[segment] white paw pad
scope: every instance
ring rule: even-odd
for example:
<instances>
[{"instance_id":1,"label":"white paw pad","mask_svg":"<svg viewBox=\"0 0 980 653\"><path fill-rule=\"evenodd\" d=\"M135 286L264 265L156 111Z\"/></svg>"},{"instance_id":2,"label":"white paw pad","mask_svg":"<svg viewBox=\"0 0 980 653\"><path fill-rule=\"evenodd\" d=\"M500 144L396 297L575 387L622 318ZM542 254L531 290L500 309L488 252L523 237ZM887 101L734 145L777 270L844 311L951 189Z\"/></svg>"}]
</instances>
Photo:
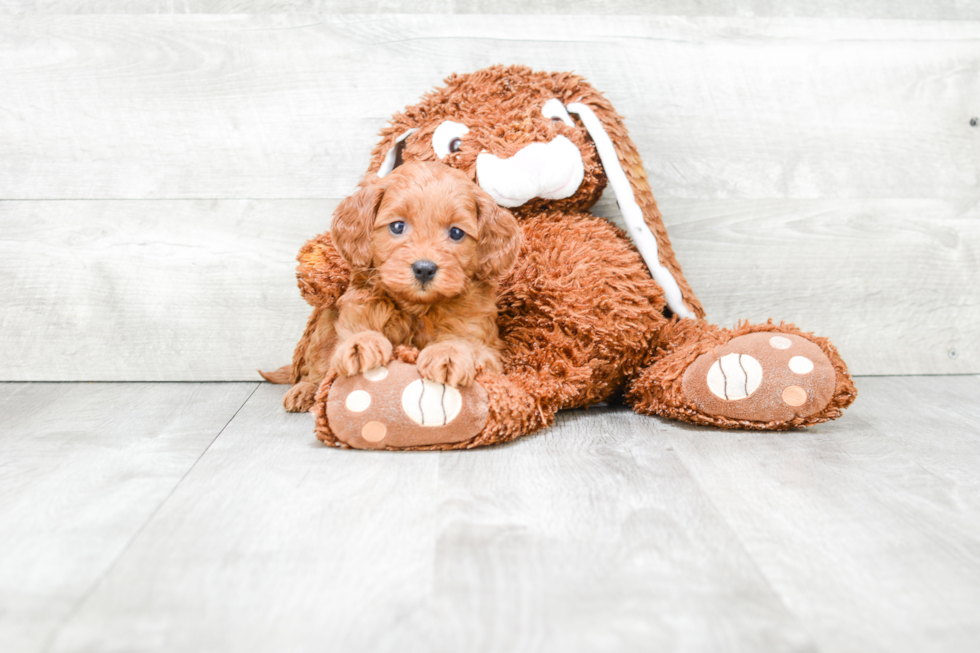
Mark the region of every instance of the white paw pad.
<instances>
[{"instance_id":1,"label":"white paw pad","mask_svg":"<svg viewBox=\"0 0 980 653\"><path fill-rule=\"evenodd\" d=\"M793 356L789 361L788 365L791 371L797 374L803 375L808 374L814 369L814 364L810 359L802 356Z\"/></svg>"},{"instance_id":2,"label":"white paw pad","mask_svg":"<svg viewBox=\"0 0 980 653\"><path fill-rule=\"evenodd\" d=\"M457 417L462 407L462 396L456 388L425 379L417 379L408 385L402 393L402 407L404 411L412 421L421 426L429 426L433 427L447 425Z\"/></svg>"},{"instance_id":3,"label":"white paw pad","mask_svg":"<svg viewBox=\"0 0 980 653\"><path fill-rule=\"evenodd\" d=\"M714 395L723 400L732 401L744 399L752 395L760 386L763 376L761 364L752 357L745 354L731 353L715 361L708 371L706 380L709 389Z\"/></svg>"},{"instance_id":4,"label":"white paw pad","mask_svg":"<svg viewBox=\"0 0 980 653\"><path fill-rule=\"evenodd\" d=\"M357 390L350 393L346 399L345 404L348 410L355 413L359 413L365 411L371 404L372 399L368 392L361 390Z\"/></svg>"},{"instance_id":5,"label":"white paw pad","mask_svg":"<svg viewBox=\"0 0 980 653\"><path fill-rule=\"evenodd\" d=\"M367 379L373 382L377 382L385 379L388 375L388 369L384 366L380 366L364 372L363 371L363 376Z\"/></svg>"}]
</instances>

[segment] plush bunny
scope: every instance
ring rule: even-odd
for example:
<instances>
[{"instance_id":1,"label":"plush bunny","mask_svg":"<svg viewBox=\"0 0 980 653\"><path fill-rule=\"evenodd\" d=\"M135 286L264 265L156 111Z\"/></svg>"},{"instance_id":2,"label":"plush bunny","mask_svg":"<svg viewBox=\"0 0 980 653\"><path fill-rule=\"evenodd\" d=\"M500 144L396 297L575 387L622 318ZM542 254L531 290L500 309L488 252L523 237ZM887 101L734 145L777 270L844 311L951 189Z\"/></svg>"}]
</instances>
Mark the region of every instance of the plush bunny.
<instances>
[{"instance_id":1,"label":"plush bunny","mask_svg":"<svg viewBox=\"0 0 980 653\"><path fill-rule=\"evenodd\" d=\"M606 98L575 74L535 72L525 66L495 66L469 74L450 76L441 87L394 116L375 147L365 183L384 176L406 160L438 161L464 172L519 220L524 238L516 266L500 283L498 327L505 346L502 374L482 373L473 385L461 390L421 379L414 367L416 350L396 347L392 362L374 373L337 379L328 370L337 300L345 292L352 270L324 234L308 242L299 253L298 279L301 292L314 309L291 365L265 377L270 380L294 384L283 401L288 411L312 410L318 437L327 444L360 448L421 449L467 448L507 441L549 425L559 409L587 406L621 396L637 412L724 428L776 430L807 426L839 417L857 395L846 366L830 342L784 323L746 324L728 330L704 321L704 310L683 275L674 255L640 157L621 119ZM608 184L616 196L629 234L589 212Z\"/></svg>"}]
</instances>

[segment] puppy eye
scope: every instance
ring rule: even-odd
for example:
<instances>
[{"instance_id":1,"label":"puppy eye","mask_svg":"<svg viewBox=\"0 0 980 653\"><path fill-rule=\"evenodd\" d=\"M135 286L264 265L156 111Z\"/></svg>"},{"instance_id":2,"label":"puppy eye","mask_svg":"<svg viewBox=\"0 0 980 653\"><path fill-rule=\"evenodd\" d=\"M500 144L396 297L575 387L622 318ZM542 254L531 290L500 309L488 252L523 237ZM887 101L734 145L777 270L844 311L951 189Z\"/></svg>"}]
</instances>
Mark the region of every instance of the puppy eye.
<instances>
[{"instance_id":1,"label":"puppy eye","mask_svg":"<svg viewBox=\"0 0 980 653\"><path fill-rule=\"evenodd\" d=\"M460 138L455 138L449 142L449 151L452 153L458 152L461 149L462 141Z\"/></svg>"},{"instance_id":2,"label":"puppy eye","mask_svg":"<svg viewBox=\"0 0 980 653\"><path fill-rule=\"evenodd\" d=\"M389 224L389 228L390 232L394 235L401 235L404 231L405 227L405 223L402 221L397 221Z\"/></svg>"},{"instance_id":3,"label":"puppy eye","mask_svg":"<svg viewBox=\"0 0 980 653\"><path fill-rule=\"evenodd\" d=\"M466 235L464 231L457 227L452 227L449 231L449 237L454 241L461 241Z\"/></svg>"}]
</instances>

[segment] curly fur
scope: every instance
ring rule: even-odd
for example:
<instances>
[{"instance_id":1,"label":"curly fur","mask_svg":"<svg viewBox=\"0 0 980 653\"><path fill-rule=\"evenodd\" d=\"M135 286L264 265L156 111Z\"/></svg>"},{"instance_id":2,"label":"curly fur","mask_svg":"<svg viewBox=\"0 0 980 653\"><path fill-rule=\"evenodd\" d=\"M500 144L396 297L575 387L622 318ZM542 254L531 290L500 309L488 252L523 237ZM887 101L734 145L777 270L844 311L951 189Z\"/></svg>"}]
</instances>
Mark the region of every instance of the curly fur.
<instances>
[{"instance_id":1,"label":"curly fur","mask_svg":"<svg viewBox=\"0 0 980 653\"><path fill-rule=\"evenodd\" d=\"M335 211L330 239L350 270L349 284L332 309L317 307L304 335L306 346L298 348L291 380L296 384L283 401L288 411L307 410L316 396L309 388L330 374L348 377L387 363L396 344L419 347L418 369L425 379L466 387L483 371L500 372L502 343L497 332L497 279L515 264L521 236L513 215L495 204L483 190L460 173L440 164L416 162L401 166L386 178L367 180L357 192L343 201ZM413 273L413 265L420 260L438 265L434 278L423 282ZM448 237L450 227L464 234L459 242ZM326 258L323 237L314 246ZM395 234L388 227L398 223L404 232Z\"/></svg>"},{"instance_id":2,"label":"curly fur","mask_svg":"<svg viewBox=\"0 0 980 653\"><path fill-rule=\"evenodd\" d=\"M467 442L425 448L464 448L506 441L550 424L559 409L589 405L622 395L638 412L727 428L784 429L834 419L857 395L844 363L829 341L803 332L788 324L741 325L732 331L705 322L702 306L688 284L675 257L638 153L619 115L605 97L576 74L536 72L521 66L495 66L469 74L449 76L443 85L393 117L381 134L364 181L374 181L387 153L407 130L417 129L399 145L401 160L440 162L476 181L476 159L484 150L504 159L534 142L549 142L560 133L580 149L584 167L584 181L572 196L559 200L534 199L510 210L519 222L523 238L515 267L500 281L498 327L503 343L503 374L484 372L476 377L488 392L490 416L482 433ZM803 335L825 352L837 373L837 387L831 403L817 415L787 423L738 422L701 413L682 399L680 381L683 372L699 355L742 334L768 330ZM543 116L541 106L554 97L564 104L585 103L597 115L611 139L644 218L657 240L660 262L675 277L685 302L698 319L676 320L666 308L663 293L625 233L589 212L608 182L592 140L579 121L570 126ZM316 307L332 306L346 290L347 279L327 236L320 236L300 251L299 283L305 298ZM431 146L434 129L444 120L459 122L470 128L459 149L440 159ZM316 394L317 435L325 441L333 441L322 409L331 383L328 376ZM412 356L396 348L395 356ZM294 364L293 377L303 376Z\"/></svg>"}]
</instances>

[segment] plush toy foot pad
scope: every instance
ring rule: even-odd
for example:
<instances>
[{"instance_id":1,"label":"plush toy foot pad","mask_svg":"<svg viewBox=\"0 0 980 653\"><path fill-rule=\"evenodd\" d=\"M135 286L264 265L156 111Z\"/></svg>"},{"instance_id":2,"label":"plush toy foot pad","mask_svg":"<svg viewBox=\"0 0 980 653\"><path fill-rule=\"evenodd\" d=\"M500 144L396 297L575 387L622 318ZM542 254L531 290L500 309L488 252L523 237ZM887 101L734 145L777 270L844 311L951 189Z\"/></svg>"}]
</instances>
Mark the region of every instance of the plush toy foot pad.
<instances>
[{"instance_id":1,"label":"plush toy foot pad","mask_svg":"<svg viewBox=\"0 0 980 653\"><path fill-rule=\"evenodd\" d=\"M828 405L835 393L836 377L833 365L820 347L799 335L769 332L753 333L737 337L698 357L685 371L682 382L683 393L702 412L708 415L761 422L787 422L797 417L807 417L818 413Z\"/></svg>"},{"instance_id":2,"label":"plush toy foot pad","mask_svg":"<svg viewBox=\"0 0 980 653\"><path fill-rule=\"evenodd\" d=\"M338 439L354 448L367 449L399 448L457 443L470 439L482 431L488 419L488 404L486 391L477 383L460 389L421 378L414 365L392 360L386 365L356 376L339 378L332 383L327 400L327 417L331 430Z\"/></svg>"}]
</instances>

